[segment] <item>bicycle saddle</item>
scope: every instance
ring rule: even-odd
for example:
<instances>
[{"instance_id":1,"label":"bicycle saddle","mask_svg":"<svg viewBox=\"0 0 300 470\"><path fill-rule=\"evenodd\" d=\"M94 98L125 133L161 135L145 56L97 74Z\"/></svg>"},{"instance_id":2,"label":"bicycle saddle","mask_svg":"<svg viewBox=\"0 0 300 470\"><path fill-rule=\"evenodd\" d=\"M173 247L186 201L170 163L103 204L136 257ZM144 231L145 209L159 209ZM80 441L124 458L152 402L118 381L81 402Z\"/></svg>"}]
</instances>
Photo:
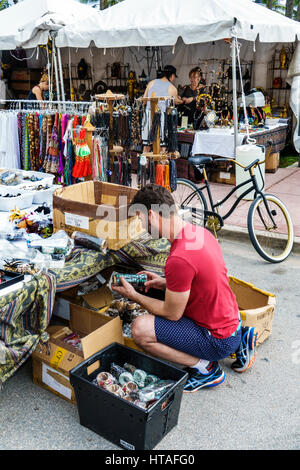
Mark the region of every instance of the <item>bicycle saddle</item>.
<instances>
[{"instance_id":1,"label":"bicycle saddle","mask_svg":"<svg viewBox=\"0 0 300 470\"><path fill-rule=\"evenodd\" d=\"M204 166L204 165L212 162L213 160L213 158L208 156L196 155L188 158L188 163L194 165L200 166Z\"/></svg>"}]
</instances>

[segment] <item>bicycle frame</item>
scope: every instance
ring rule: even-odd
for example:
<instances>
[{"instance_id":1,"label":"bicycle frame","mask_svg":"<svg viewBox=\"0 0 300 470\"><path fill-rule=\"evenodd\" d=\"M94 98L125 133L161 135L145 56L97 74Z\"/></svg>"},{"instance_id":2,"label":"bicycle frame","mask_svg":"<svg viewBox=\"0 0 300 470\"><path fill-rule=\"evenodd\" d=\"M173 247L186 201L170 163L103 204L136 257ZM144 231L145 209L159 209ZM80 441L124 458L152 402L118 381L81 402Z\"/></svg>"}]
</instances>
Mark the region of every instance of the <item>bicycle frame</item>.
<instances>
[{"instance_id":1,"label":"bicycle frame","mask_svg":"<svg viewBox=\"0 0 300 470\"><path fill-rule=\"evenodd\" d=\"M222 220L226 220L233 212L244 197L254 190L254 201L258 196L262 197L268 214L275 228L276 226L272 214L270 210L264 192L263 194L264 184L261 189L258 186L257 180L252 167L249 170L250 178L236 186L231 190L227 196L220 201L215 204L211 192L210 187L205 168L201 168L194 166L204 175L204 186L198 189L189 196L186 199L182 204L183 205L188 202L191 201L194 195L198 191L202 191L205 189L207 190L210 206L212 212L217 214ZM224 216L220 216L216 210L219 207L223 204L239 189L244 186L249 185L247 184L252 183L252 186L243 192L237 199L231 208ZM238 164L235 160L226 160L231 161ZM260 166L259 168L260 173L262 177ZM263 224L265 225L264 221L262 220Z\"/></svg>"}]
</instances>

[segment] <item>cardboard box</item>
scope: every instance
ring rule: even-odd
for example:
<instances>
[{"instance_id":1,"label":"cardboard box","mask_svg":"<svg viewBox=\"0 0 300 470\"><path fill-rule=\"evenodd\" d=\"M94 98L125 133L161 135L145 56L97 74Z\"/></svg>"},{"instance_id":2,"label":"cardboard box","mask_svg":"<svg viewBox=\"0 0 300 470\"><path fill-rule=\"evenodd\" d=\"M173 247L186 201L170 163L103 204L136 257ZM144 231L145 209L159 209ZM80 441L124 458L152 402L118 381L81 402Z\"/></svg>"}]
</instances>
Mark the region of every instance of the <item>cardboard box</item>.
<instances>
[{"instance_id":1,"label":"cardboard box","mask_svg":"<svg viewBox=\"0 0 300 470\"><path fill-rule=\"evenodd\" d=\"M258 345L262 344L272 333L272 326L276 302L276 298L275 295L256 288L253 284L242 281L233 277L229 277L230 286L236 297L240 312L243 326L256 327L258 331Z\"/></svg>"},{"instance_id":2,"label":"cardboard box","mask_svg":"<svg viewBox=\"0 0 300 470\"><path fill-rule=\"evenodd\" d=\"M141 222L138 217L128 217L128 207L137 190L124 186L96 181L90 181L58 189L53 193L53 220L54 232L63 229L70 235L75 231L80 231L99 238L103 238L107 240L109 249L118 250L142 233L143 233Z\"/></svg>"},{"instance_id":3,"label":"cardboard box","mask_svg":"<svg viewBox=\"0 0 300 470\"><path fill-rule=\"evenodd\" d=\"M212 182L223 184L235 185L236 183L236 178L235 173L227 171L222 170L219 171L212 171L211 170L209 179L211 183Z\"/></svg>"},{"instance_id":4,"label":"cardboard box","mask_svg":"<svg viewBox=\"0 0 300 470\"><path fill-rule=\"evenodd\" d=\"M97 310L98 314L103 316L104 318L108 318L105 312L111 304L113 300L113 296L111 292L108 287L104 286L99 289L84 296L83 297L84 301L92 308ZM133 339L125 336L123 336L123 340L125 345L130 348L142 351L135 343Z\"/></svg>"},{"instance_id":5,"label":"cardboard box","mask_svg":"<svg viewBox=\"0 0 300 470\"><path fill-rule=\"evenodd\" d=\"M271 153L267 159L266 157L265 167L265 171L268 173L275 173L277 170L279 166L280 156L280 152L276 152L278 153Z\"/></svg>"},{"instance_id":6,"label":"cardboard box","mask_svg":"<svg viewBox=\"0 0 300 470\"><path fill-rule=\"evenodd\" d=\"M47 345L39 344L32 355L33 371L33 382L61 397L75 404L76 402L73 388L70 384L69 377L69 371L81 362L112 343L117 342L124 344L122 333L122 326L120 318L116 318L112 319L99 314L96 312L70 303L70 321L69 326L51 326L46 330L50 335L50 339ZM64 342L62 339L73 332L78 333L81 337L82 351ZM98 367L97 363L94 368Z\"/></svg>"}]
</instances>

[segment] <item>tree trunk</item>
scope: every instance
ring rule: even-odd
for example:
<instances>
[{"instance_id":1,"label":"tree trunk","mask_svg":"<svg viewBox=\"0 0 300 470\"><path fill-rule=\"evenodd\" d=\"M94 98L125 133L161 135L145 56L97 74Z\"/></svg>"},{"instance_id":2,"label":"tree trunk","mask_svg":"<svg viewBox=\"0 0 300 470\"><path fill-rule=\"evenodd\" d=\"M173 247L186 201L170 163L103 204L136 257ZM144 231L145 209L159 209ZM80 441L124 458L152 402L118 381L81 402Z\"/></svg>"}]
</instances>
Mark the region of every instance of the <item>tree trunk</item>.
<instances>
[{"instance_id":1,"label":"tree trunk","mask_svg":"<svg viewBox=\"0 0 300 470\"><path fill-rule=\"evenodd\" d=\"M267 8L272 9L272 0L267 0Z\"/></svg>"},{"instance_id":2,"label":"tree trunk","mask_svg":"<svg viewBox=\"0 0 300 470\"><path fill-rule=\"evenodd\" d=\"M293 16L294 0L287 0L286 5L286 13L285 15L290 18L294 17Z\"/></svg>"},{"instance_id":3,"label":"tree trunk","mask_svg":"<svg viewBox=\"0 0 300 470\"><path fill-rule=\"evenodd\" d=\"M300 21L300 2L299 2L297 10L297 21Z\"/></svg>"}]
</instances>

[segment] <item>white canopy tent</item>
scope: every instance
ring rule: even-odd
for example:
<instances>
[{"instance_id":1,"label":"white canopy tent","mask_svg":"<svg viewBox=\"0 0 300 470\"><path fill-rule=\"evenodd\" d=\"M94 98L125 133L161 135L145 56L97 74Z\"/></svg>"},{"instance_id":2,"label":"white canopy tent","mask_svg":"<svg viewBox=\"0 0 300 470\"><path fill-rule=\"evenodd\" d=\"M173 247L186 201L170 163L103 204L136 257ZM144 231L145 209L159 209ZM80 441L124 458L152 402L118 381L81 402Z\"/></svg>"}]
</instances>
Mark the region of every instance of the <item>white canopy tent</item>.
<instances>
[{"instance_id":1,"label":"white canopy tent","mask_svg":"<svg viewBox=\"0 0 300 470\"><path fill-rule=\"evenodd\" d=\"M227 38L232 38L235 44L237 39L247 41L265 43L290 43L300 39L300 23L263 7L249 0L189 0L184 1L180 0L124 0L124 1L102 12L93 11L91 15L85 19L65 27L58 32L56 44L60 47L86 48L92 45L104 49L109 48L159 46L175 46L180 37L186 45L212 42ZM234 88L233 101L235 116L235 132L237 136L237 119L236 74L236 48L232 47L233 76Z\"/></svg>"},{"instance_id":2,"label":"white canopy tent","mask_svg":"<svg viewBox=\"0 0 300 470\"><path fill-rule=\"evenodd\" d=\"M74 0L25 0L0 12L0 50L11 50L19 47L26 48L32 48L41 45L47 44L50 31L57 31L61 28L80 20L89 17L94 10L90 7L82 4Z\"/></svg>"},{"instance_id":3,"label":"white canopy tent","mask_svg":"<svg viewBox=\"0 0 300 470\"><path fill-rule=\"evenodd\" d=\"M94 9L89 6L84 5L74 0L26 0L0 12L0 50L13 50L21 47L25 49L35 48L40 45L47 45L49 38L53 38L52 34L57 32L60 29L81 19L84 19L90 16ZM53 41L53 48L56 83L59 97L58 65L62 83L61 57L59 48L57 51L57 58L55 44ZM64 89L62 84L62 94L64 100Z\"/></svg>"},{"instance_id":4,"label":"white canopy tent","mask_svg":"<svg viewBox=\"0 0 300 470\"><path fill-rule=\"evenodd\" d=\"M213 41L233 36L250 41L254 41L259 37L260 42L293 42L300 37L300 24L274 12L266 9L250 0L185 0L124 0L124 1L102 12L95 12L89 17L65 28L58 34L57 43L58 47L88 47L92 40L97 47L106 48L137 46L160 46L175 45L180 35L185 44L192 44Z\"/></svg>"}]
</instances>

